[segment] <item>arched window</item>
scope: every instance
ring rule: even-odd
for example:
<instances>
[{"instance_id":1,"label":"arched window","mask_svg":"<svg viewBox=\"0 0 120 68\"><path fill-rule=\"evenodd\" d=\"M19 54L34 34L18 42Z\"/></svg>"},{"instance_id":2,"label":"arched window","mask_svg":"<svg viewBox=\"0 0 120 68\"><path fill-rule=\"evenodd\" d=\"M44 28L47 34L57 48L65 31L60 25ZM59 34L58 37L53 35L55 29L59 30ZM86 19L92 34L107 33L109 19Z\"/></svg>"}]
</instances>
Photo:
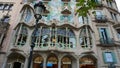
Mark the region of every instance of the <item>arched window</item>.
<instances>
[{"instance_id":1,"label":"arched window","mask_svg":"<svg viewBox=\"0 0 120 68\"><path fill-rule=\"evenodd\" d=\"M24 68L25 61L25 57L22 55L18 53L12 53L7 57L7 61L5 66L7 66L4 68Z\"/></svg>"},{"instance_id":2,"label":"arched window","mask_svg":"<svg viewBox=\"0 0 120 68\"><path fill-rule=\"evenodd\" d=\"M48 47L49 44L51 47L55 47L53 46L60 48L74 48L76 45L76 41L74 32L70 29L66 27L67 28L63 28L49 27L42 27L38 29L37 34L35 34L35 41L34 41L36 46L41 47L39 48ZM33 33L32 36L31 40L32 40L34 36L33 37Z\"/></svg>"},{"instance_id":3,"label":"arched window","mask_svg":"<svg viewBox=\"0 0 120 68\"><path fill-rule=\"evenodd\" d=\"M76 44L74 43L76 43L75 36L72 30L67 28L58 28L57 31L57 43L59 43L60 47L64 48L68 47L66 48L74 48Z\"/></svg>"},{"instance_id":4,"label":"arched window","mask_svg":"<svg viewBox=\"0 0 120 68\"><path fill-rule=\"evenodd\" d=\"M80 68L96 68L96 63L97 65L96 58L94 56L90 55L85 55L87 56L83 56L83 57L79 59L80 64Z\"/></svg>"},{"instance_id":5,"label":"arched window","mask_svg":"<svg viewBox=\"0 0 120 68\"><path fill-rule=\"evenodd\" d=\"M35 58L33 64L33 68L43 68L43 57L39 56Z\"/></svg>"},{"instance_id":6,"label":"arched window","mask_svg":"<svg viewBox=\"0 0 120 68\"><path fill-rule=\"evenodd\" d=\"M41 39L40 43L41 45L39 46L44 47L48 46L50 37L50 28L43 27L41 31Z\"/></svg>"},{"instance_id":7,"label":"arched window","mask_svg":"<svg viewBox=\"0 0 120 68\"><path fill-rule=\"evenodd\" d=\"M40 44L40 37L41 31L39 27L37 31L33 30L35 31L33 31L31 39L31 44L32 42L36 45L34 46L39 46Z\"/></svg>"},{"instance_id":8,"label":"arched window","mask_svg":"<svg viewBox=\"0 0 120 68\"><path fill-rule=\"evenodd\" d=\"M72 68L72 62L71 58L70 58L67 56L66 56L62 58L61 63L61 68Z\"/></svg>"},{"instance_id":9,"label":"arched window","mask_svg":"<svg viewBox=\"0 0 120 68\"><path fill-rule=\"evenodd\" d=\"M21 20L25 21L23 22L29 23L31 19L33 14L32 15L32 10L29 8L25 8L22 12L21 16Z\"/></svg>"},{"instance_id":10,"label":"arched window","mask_svg":"<svg viewBox=\"0 0 120 68\"><path fill-rule=\"evenodd\" d=\"M27 28L24 26L22 25L18 27L16 31L15 38L15 43L13 44L21 46L25 45L27 39L28 31L27 33Z\"/></svg>"},{"instance_id":11,"label":"arched window","mask_svg":"<svg viewBox=\"0 0 120 68\"><path fill-rule=\"evenodd\" d=\"M68 40L67 38L69 46L72 48L74 48L76 44L75 35L73 31L69 29L68 30L68 34L67 32Z\"/></svg>"},{"instance_id":12,"label":"arched window","mask_svg":"<svg viewBox=\"0 0 120 68\"><path fill-rule=\"evenodd\" d=\"M92 32L89 26L85 26L81 29L80 36L80 43L81 47L86 48L92 48L92 43L93 45L92 40Z\"/></svg>"},{"instance_id":13,"label":"arched window","mask_svg":"<svg viewBox=\"0 0 120 68\"><path fill-rule=\"evenodd\" d=\"M56 55L52 54L49 56L48 55L47 61L46 68L58 68L58 57L57 59Z\"/></svg>"}]
</instances>

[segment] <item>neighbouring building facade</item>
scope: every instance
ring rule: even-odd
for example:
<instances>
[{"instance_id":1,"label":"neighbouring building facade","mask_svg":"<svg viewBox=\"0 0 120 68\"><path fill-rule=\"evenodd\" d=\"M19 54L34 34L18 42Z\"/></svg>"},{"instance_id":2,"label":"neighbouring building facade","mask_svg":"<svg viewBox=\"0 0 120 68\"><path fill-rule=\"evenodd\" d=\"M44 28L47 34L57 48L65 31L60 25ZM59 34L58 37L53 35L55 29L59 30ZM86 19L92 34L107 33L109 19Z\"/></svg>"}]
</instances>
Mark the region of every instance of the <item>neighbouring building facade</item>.
<instances>
[{"instance_id":1,"label":"neighbouring building facade","mask_svg":"<svg viewBox=\"0 0 120 68\"><path fill-rule=\"evenodd\" d=\"M98 4L94 10L90 10L87 15L86 17L82 16L78 16L76 13L77 5L76 7L77 0L0 0L0 68L27 68L28 64L28 60L30 53L31 40L35 37L35 46L33 52L31 66L31 68L120 68L120 14L116 5L116 3L114 0L108 1L110 0L95 0ZM38 23L38 29L36 34L34 37L33 33L35 29L35 21L34 12L35 10L34 5L40 1L42 1L46 8L45 12L40 10L42 9L38 8L37 7L37 11L41 13L42 17L42 18Z\"/></svg>"}]
</instances>

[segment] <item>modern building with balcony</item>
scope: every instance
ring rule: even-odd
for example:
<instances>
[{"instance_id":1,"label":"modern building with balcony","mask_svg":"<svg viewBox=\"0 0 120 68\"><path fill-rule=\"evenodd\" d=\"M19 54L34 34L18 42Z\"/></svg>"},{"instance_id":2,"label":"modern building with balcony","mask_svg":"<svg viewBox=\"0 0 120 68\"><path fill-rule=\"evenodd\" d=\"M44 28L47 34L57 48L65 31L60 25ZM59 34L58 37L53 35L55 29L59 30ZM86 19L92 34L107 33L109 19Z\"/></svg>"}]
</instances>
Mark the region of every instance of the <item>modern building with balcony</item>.
<instances>
[{"instance_id":1,"label":"modern building with balcony","mask_svg":"<svg viewBox=\"0 0 120 68\"><path fill-rule=\"evenodd\" d=\"M76 10L77 6L76 7L77 0L8 0L1 0L0 3L0 68L27 68L29 60L31 44L32 44L32 39L34 38L35 43L34 41L35 48L34 46L32 57L32 61L30 67L33 68L120 68L120 12L119 14L116 4L117 3L113 0L95 0L98 4L94 10L90 10L86 17L84 16L80 16L76 14ZM42 15L42 17L38 22L37 26L38 30L34 36L35 26L35 22L36 20L34 16L34 9L35 11L34 5L40 1L42 1L46 8L46 10L45 11L41 11L40 7L37 11Z\"/></svg>"}]
</instances>

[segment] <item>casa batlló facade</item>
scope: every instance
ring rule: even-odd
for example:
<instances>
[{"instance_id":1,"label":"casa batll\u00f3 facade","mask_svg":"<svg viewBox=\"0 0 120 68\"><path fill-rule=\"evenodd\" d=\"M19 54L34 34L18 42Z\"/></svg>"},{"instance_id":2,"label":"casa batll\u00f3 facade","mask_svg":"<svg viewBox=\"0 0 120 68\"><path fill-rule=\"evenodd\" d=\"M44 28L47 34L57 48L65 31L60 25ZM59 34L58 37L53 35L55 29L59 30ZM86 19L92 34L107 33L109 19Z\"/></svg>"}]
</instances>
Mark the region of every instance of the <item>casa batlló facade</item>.
<instances>
[{"instance_id":1,"label":"casa batll\u00f3 facade","mask_svg":"<svg viewBox=\"0 0 120 68\"><path fill-rule=\"evenodd\" d=\"M0 0L0 68L27 68L29 60L31 42L34 36L35 40L35 46L33 52L31 66L31 68L120 68L120 13L119 13L117 8L116 3L114 0L110 1L106 0L95 0L98 4L94 10L90 10L87 15L86 17L82 16L78 16L76 13L77 8L76 3L79 1L75 0L9 0ZM37 25L38 29L35 36L33 35L35 30L35 22L36 20L34 16L35 10L41 14L42 16ZM46 10L41 12L41 8L34 9L34 5L40 2L41 1L42 1L46 8Z\"/></svg>"}]
</instances>

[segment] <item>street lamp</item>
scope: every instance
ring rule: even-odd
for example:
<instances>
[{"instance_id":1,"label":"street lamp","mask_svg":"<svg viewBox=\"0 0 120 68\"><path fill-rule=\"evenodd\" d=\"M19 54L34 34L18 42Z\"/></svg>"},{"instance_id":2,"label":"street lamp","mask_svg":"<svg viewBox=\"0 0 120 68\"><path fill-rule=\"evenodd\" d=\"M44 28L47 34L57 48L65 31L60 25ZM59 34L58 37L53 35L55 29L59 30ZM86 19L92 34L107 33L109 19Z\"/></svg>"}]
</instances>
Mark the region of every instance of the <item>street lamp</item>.
<instances>
[{"instance_id":1,"label":"street lamp","mask_svg":"<svg viewBox=\"0 0 120 68\"><path fill-rule=\"evenodd\" d=\"M46 8L40 0L39 2L34 5L35 12L34 16L36 20L35 29L33 33L32 43L31 46L29 59L28 66L28 68L30 68L32 59L33 51L33 50L35 46L35 40L36 38L35 37L37 33L38 29L38 21L42 18L41 13L42 12L46 10Z\"/></svg>"}]
</instances>

